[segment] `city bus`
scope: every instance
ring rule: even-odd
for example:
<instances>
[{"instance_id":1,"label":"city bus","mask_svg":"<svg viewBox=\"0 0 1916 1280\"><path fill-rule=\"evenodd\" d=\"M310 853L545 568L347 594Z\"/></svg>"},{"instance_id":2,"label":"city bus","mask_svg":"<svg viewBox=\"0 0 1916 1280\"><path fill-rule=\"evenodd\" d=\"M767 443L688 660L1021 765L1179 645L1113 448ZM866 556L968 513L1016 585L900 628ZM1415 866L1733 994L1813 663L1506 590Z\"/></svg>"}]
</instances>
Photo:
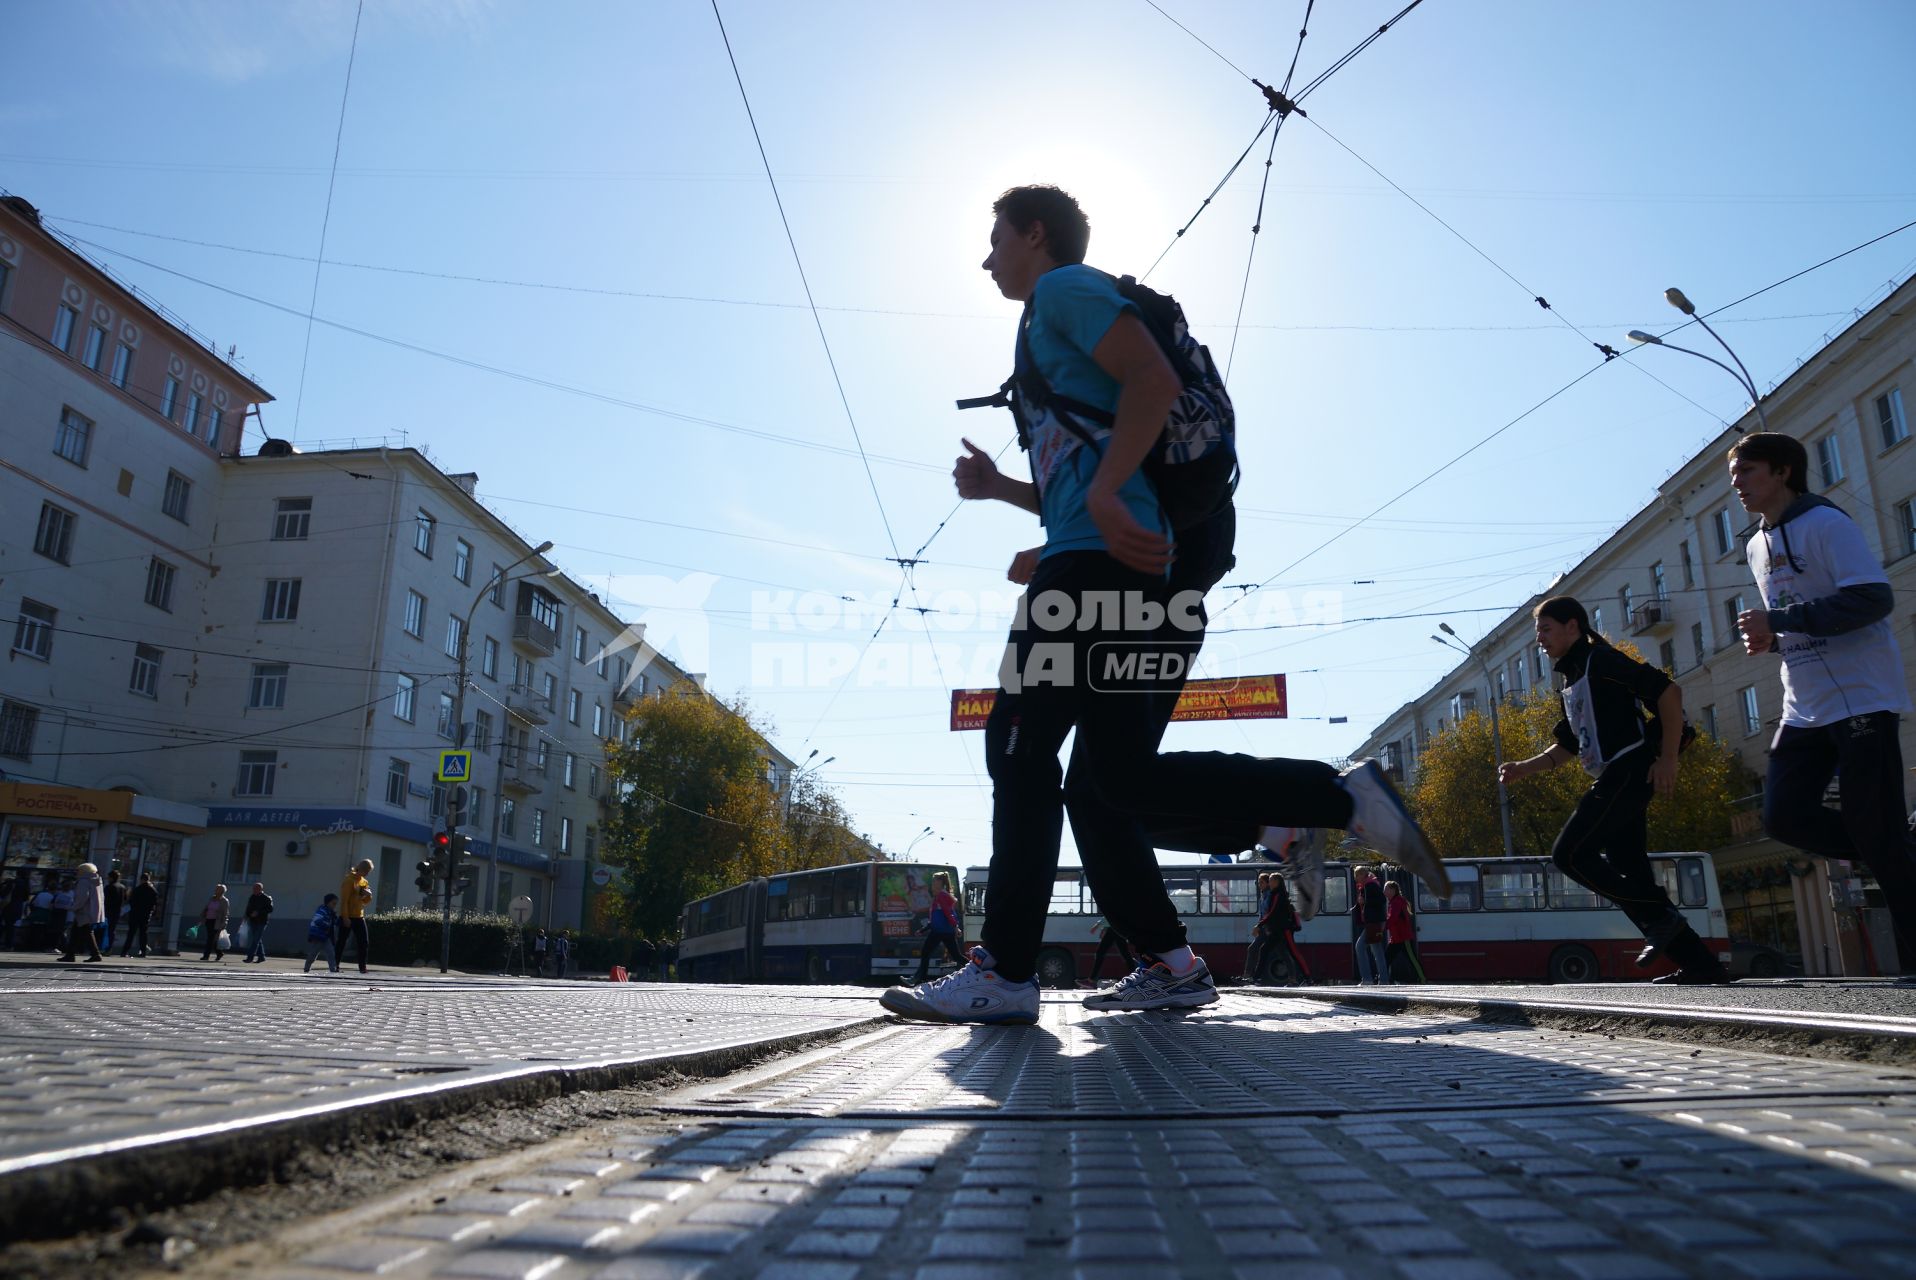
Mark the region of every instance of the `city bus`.
<instances>
[{"instance_id":1,"label":"city bus","mask_svg":"<svg viewBox=\"0 0 1916 1280\"><path fill-rule=\"evenodd\" d=\"M955 892L960 880L955 867L890 862L865 862L760 877L686 904L681 919L678 970L680 980L701 982L890 983L910 976L916 968L922 937L917 926L930 910L933 875L944 872Z\"/></svg>"},{"instance_id":2,"label":"city bus","mask_svg":"<svg viewBox=\"0 0 1916 1280\"><path fill-rule=\"evenodd\" d=\"M1405 871L1382 865L1375 869L1412 893L1419 956L1428 981L1435 983L1501 981L1572 983L1648 978L1671 970L1667 964L1645 971L1633 964L1644 940L1620 910L1566 878L1547 858L1483 858L1446 861L1453 892L1445 899ZM1256 876L1274 866L1266 861L1162 867L1166 887L1185 924L1190 944L1219 980L1243 976L1257 983L1292 985L1303 979L1285 947L1268 947L1259 974L1245 975L1244 968L1257 911ZM1054 885L1037 972L1042 985L1059 989L1118 974L1113 950L1101 975L1089 972L1098 944L1099 910L1080 869L1060 868ZM1322 910L1295 937L1314 982L1350 982L1356 978L1351 932L1352 868L1355 863L1328 861ZM1708 853L1652 854L1652 871L1691 924L1726 964L1730 951L1717 876ZM967 920L983 921L985 868L973 868L965 879Z\"/></svg>"}]
</instances>

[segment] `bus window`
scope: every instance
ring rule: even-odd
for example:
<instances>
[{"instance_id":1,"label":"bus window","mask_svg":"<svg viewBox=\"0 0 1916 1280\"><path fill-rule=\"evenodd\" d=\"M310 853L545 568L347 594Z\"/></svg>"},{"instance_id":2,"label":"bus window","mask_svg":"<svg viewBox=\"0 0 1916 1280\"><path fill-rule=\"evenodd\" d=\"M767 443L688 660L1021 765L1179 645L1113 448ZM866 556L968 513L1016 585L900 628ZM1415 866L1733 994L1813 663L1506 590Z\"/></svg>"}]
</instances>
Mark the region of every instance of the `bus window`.
<instances>
[{"instance_id":1,"label":"bus window","mask_svg":"<svg viewBox=\"0 0 1916 1280\"><path fill-rule=\"evenodd\" d=\"M833 878L834 900L833 914L842 917L856 917L865 915L865 905L867 869L861 867L837 871Z\"/></svg>"},{"instance_id":2,"label":"bus window","mask_svg":"<svg viewBox=\"0 0 1916 1280\"><path fill-rule=\"evenodd\" d=\"M1706 907L1708 903L1707 887L1703 859L1691 857L1680 859L1677 864L1677 876L1679 892L1673 896L1680 907Z\"/></svg>"},{"instance_id":3,"label":"bus window","mask_svg":"<svg viewBox=\"0 0 1916 1280\"><path fill-rule=\"evenodd\" d=\"M965 886L964 902L966 915L982 918L985 912L986 890L987 886L985 882L974 881Z\"/></svg>"},{"instance_id":4,"label":"bus window","mask_svg":"<svg viewBox=\"0 0 1916 1280\"><path fill-rule=\"evenodd\" d=\"M1342 915L1348 913L1351 903L1349 872L1339 869L1329 869L1324 882L1322 900L1318 914L1326 916Z\"/></svg>"},{"instance_id":5,"label":"bus window","mask_svg":"<svg viewBox=\"0 0 1916 1280\"><path fill-rule=\"evenodd\" d=\"M1544 907L1543 878L1541 867L1533 864L1509 868L1485 866L1480 869L1485 910L1537 910Z\"/></svg>"},{"instance_id":6,"label":"bus window","mask_svg":"<svg viewBox=\"0 0 1916 1280\"><path fill-rule=\"evenodd\" d=\"M1549 905L1556 909L1593 909L1608 905L1598 894L1568 879L1561 870L1553 865L1547 869L1545 874Z\"/></svg>"},{"instance_id":7,"label":"bus window","mask_svg":"<svg viewBox=\"0 0 1916 1280\"><path fill-rule=\"evenodd\" d=\"M1438 898L1431 885L1419 879L1417 886L1417 911L1430 913L1474 911L1480 907L1480 887L1478 867L1472 865L1449 864L1447 869L1453 890L1448 898Z\"/></svg>"},{"instance_id":8,"label":"bus window","mask_svg":"<svg viewBox=\"0 0 1916 1280\"><path fill-rule=\"evenodd\" d=\"M1180 916L1195 914L1198 910L1199 894L1199 878L1188 876L1165 876L1165 887L1174 907Z\"/></svg>"},{"instance_id":9,"label":"bus window","mask_svg":"<svg viewBox=\"0 0 1916 1280\"><path fill-rule=\"evenodd\" d=\"M1060 872L1055 879L1049 909L1049 914L1084 914L1086 909L1085 903L1081 901L1081 882L1077 872Z\"/></svg>"},{"instance_id":10,"label":"bus window","mask_svg":"<svg viewBox=\"0 0 1916 1280\"><path fill-rule=\"evenodd\" d=\"M1256 914L1259 908L1255 879L1250 877L1211 877L1202 882L1207 893L1201 896L1200 909L1203 913L1243 915Z\"/></svg>"}]
</instances>

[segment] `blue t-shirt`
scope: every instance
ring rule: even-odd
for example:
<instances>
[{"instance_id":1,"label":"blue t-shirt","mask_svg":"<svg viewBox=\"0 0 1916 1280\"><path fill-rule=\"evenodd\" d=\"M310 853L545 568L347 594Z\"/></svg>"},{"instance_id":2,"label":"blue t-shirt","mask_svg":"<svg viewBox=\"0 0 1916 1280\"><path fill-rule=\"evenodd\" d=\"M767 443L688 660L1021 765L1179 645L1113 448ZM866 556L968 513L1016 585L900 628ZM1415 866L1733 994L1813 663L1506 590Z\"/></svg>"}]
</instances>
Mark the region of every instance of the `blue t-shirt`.
<instances>
[{"instance_id":1,"label":"blue t-shirt","mask_svg":"<svg viewBox=\"0 0 1916 1280\"><path fill-rule=\"evenodd\" d=\"M1055 268L1040 277L1032 294L1028 342L1038 372L1053 392L1114 413L1121 388L1097 363L1091 354L1121 313L1137 314L1137 307L1118 292L1114 278L1080 263ZM1047 412L1032 424L1031 464L1040 493L1042 517L1047 536L1042 557L1066 551L1105 550L1105 544L1086 508L1085 497L1102 456ZM1140 525L1170 535L1152 486L1140 469L1125 481L1119 495Z\"/></svg>"}]
</instances>

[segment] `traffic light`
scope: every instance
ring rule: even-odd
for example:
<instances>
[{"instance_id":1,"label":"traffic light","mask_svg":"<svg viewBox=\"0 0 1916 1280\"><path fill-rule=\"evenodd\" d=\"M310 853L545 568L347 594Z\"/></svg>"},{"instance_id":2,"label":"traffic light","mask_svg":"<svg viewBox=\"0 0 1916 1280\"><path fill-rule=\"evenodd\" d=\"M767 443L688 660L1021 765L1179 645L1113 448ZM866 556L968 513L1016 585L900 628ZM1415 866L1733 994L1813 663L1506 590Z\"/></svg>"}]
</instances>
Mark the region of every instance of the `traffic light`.
<instances>
[{"instance_id":1,"label":"traffic light","mask_svg":"<svg viewBox=\"0 0 1916 1280\"><path fill-rule=\"evenodd\" d=\"M450 830L465 824L468 799L468 790L464 785L452 787L448 796L446 818L446 827Z\"/></svg>"},{"instance_id":2,"label":"traffic light","mask_svg":"<svg viewBox=\"0 0 1916 1280\"><path fill-rule=\"evenodd\" d=\"M418 862L415 884L422 893L429 894L433 891L435 880L435 865L431 860Z\"/></svg>"},{"instance_id":3,"label":"traffic light","mask_svg":"<svg viewBox=\"0 0 1916 1280\"><path fill-rule=\"evenodd\" d=\"M454 892L462 892L469 885L472 859L469 849L471 837L465 834L454 832L450 838L447 875Z\"/></svg>"}]
</instances>

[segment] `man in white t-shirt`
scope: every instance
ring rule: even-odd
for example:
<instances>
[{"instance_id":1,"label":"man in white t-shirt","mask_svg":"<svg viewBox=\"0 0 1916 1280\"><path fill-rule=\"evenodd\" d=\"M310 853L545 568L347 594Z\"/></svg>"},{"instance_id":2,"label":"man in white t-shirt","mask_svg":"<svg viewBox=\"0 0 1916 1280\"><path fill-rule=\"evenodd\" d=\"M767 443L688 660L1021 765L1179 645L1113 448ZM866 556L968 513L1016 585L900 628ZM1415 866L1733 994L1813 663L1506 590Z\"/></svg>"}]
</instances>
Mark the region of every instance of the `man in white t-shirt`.
<instances>
[{"instance_id":1,"label":"man in white t-shirt","mask_svg":"<svg viewBox=\"0 0 1916 1280\"><path fill-rule=\"evenodd\" d=\"M1764 825L1773 837L1817 856L1864 861L1885 895L1904 972L1916 972L1916 863L1910 852L1899 730L1900 716L1911 708L1900 653L1888 621L1894 600L1884 569L1854 521L1829 500L1807 492L1807 451L1801 442L1783 433L1746 434L1729 452L1730 481L1745 509L1762 518L1746 552L1764 606L1739 616L1747 654L1781 654L1783 699L1781 723L1771 749L1764 799ZM1828 808L1821 800L1832 777L1840 777L1840 809Z\"/></svg>"}]
</instances>

